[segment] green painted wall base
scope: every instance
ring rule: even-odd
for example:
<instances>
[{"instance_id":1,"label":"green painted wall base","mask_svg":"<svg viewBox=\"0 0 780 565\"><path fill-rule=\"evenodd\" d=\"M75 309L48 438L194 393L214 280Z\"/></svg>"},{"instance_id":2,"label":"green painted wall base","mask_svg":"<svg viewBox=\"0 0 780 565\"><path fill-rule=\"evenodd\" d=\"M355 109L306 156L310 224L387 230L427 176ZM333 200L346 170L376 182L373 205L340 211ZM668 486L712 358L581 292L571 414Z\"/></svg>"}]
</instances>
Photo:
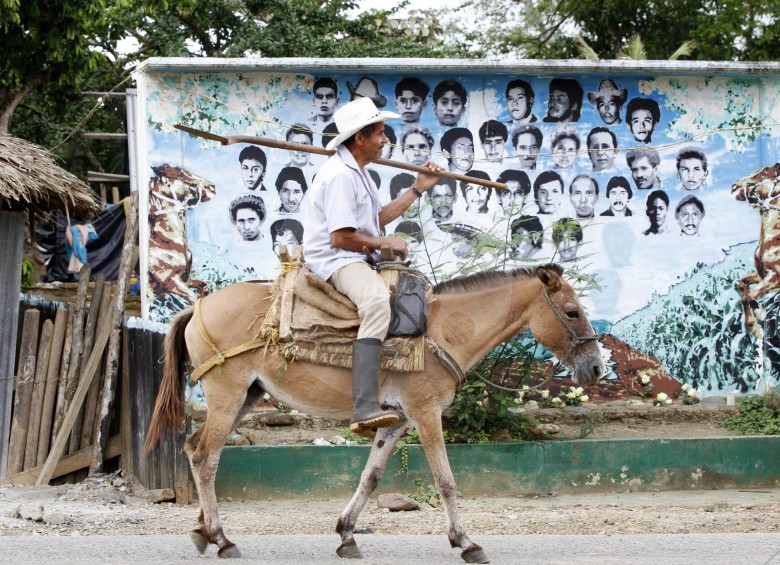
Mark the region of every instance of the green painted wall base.
<instances>
[{"instance_id":1,"label":"green painted wall base","mask_svg":"<svg viewBox=\"0 0 780 565\"><path fill-rule=\"evenodd\" d=\"M479 445L448 445L447 450L459 492L465 495L496 495L507 496L537 494L552 492L571 493L729 488L757 488L780 487L780 435L689 439L619 440L578 440ZM369 446L336 447L296 446L254 447L225 447L216 480L217 495L240 500L301 497L310 498L349 497L354 491L369 453ZM377 492L414 492L413 479L421 479L425 485L433 483L421 446L408 446L408 469L402 469L400 453L394 453Z\"/></svg>"}]
</instances>

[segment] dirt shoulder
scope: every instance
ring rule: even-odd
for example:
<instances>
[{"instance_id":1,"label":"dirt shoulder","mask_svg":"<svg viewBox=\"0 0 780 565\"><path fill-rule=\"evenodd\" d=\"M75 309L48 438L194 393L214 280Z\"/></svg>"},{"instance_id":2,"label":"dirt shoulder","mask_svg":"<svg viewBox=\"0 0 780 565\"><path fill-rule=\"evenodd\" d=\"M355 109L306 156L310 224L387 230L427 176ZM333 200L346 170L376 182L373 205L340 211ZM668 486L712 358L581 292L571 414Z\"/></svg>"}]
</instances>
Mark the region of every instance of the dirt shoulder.
<instances>
[{"instance_id":1,"label":"dirt shoulder","mask_svg":"<svg viewBox=\"0 0 780 565\"><path fill-rule=\"evenodd\" d=\"M471 535L500 534L548 534L558 532L578 534L705 533L723 532L742 533L758 532L771 533L780 531L780 489L742 490L567 495L530 498L512 497L459 498L459 503L465 526ZM0 536L81 536L113 534L145 535L158 534L185 534L196 525L197 507L153 502L132 494L132 488L114 487L115 475L90 479L80 484L55 487L0 487ZM338 517L347 502L347 498L323 500L276 500L243 502L221 501L220 508L226 530L229 534L332 534ZM358 522L358 532L384 534L445 534L446 522L443 510L426 505L420 511L394 512L378 508L374 497L366 507Z\"/></svg>"}]
</instances>

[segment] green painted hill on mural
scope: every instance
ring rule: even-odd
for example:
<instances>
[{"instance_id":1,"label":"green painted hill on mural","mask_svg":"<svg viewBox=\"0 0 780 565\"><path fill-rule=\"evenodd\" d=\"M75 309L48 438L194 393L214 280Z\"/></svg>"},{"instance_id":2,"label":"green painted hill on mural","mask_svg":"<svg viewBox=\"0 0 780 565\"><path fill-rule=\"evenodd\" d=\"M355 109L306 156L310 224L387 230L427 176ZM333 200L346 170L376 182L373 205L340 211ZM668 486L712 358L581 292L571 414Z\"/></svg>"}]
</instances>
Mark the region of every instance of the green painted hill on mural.
<instances>
[{"instance_id":1,"label":"green painted hill on mural","mask_svg":"<svg viewBox=\"0 0 780 565\"><path fill-rule=\"evenodd\" d=\"M744 393L753 392L761 376L756 361L757 344L744 325L744 318L735 282L753 270L754 242L731 246L722 261L710 266L700 266L683 281L672 287L667 294L655 297L647 306L614 324L611 333L660 359L672 374L700 389L720 393L733 390ZM780 352L776 332L767 332L765 372L780 370L779 366L770 366ZM775 320L780 312L780 293L775 293L764 301L768 321Z\"/></svg>"}]
</instances>

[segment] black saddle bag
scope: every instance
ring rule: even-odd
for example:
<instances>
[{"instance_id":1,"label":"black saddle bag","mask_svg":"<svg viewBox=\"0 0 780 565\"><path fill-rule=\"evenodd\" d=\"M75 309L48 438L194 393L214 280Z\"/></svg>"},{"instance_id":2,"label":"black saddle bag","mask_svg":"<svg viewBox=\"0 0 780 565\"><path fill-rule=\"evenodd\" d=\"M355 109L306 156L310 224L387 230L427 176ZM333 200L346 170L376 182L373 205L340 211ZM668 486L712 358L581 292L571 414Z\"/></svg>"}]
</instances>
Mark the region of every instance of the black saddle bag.
<instances>
[{"instance_id":1,"label":"black saddle bag","mask_svg":"<svg viewBox=\"0 0 780 565\"><path fill-rule=\"evenodd\" d=\"M388 335L413 337L421 335L425 332L428 308L426 297L426 282L424 278L407 272L400 271L396 289L390 299L392 315Z\"/></svg>"}]
</instances>

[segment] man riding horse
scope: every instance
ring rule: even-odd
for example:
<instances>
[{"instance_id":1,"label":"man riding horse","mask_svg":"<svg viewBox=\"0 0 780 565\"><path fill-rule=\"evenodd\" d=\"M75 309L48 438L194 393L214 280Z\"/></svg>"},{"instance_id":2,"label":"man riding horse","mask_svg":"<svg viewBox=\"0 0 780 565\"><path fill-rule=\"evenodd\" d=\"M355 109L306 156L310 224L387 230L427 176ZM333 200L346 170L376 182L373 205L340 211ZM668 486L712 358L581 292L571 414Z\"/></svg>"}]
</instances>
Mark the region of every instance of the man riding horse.
<instances>
[{"instance_id":1,"label":"man riding horse","mask_svg":"<svg viewBox=\"0 0 780 565\"><path fill-rule=\"evenodd\" d=\"M356 305L361 320L357 338L353 343L352 384L354 403L349 430L358 435L371 435L376 428L392 426L400 420L395 412L382 410L377 401L379 360L382 343L386 336L391 319L390 294L383 280L370 264L367 252L376 252L385 244L404 258L409 254L404 238L381 236L381 229L401 215L425 192L435 185L439 176L419 173L410 190L402 192L396 199L384 206L380 204L378 190L364 166L381 156L383 147L388 141L384 133L384 121L401 117L396 113L378 110L370 98L363 97L347 104L335 113L334 120L339 132L328 144L326 148L336 150L319 171L304 204L307 221L303 244L305 263L313 273L330 283ZM428 161L425 166L433 173L440 172L442 168Z\"/></svg>"}]
</instances>

